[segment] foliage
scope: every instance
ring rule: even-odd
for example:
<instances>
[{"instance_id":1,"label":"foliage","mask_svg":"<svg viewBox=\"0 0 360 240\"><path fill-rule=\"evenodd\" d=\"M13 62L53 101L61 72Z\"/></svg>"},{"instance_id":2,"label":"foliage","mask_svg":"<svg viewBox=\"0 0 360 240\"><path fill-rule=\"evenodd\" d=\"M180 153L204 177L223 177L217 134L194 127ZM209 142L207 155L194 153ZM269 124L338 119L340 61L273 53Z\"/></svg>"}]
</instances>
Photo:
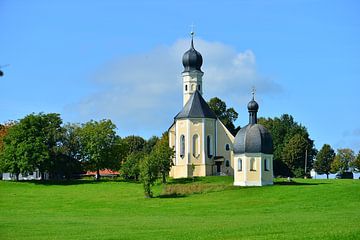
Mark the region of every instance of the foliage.
<instances>
[{"instance_id":1,"label":"foliage","mask_svg":"<svg viewBox=\"0 0 360 240\"><path fill-rule=\"evenodd\" d=\"M345 149L338 149L334 160L331 165L331 172L334 173L339 172L342 174L348 171L351 163L355 160L355 156L354 151L348 148L343 148Z\"/></svg>"},{"instance_id":2,"label":"foliage","mask_svg":"<svg viewBox=\"0 0 360 240\"><path fill-rule=\"evenodd\" d=\"M3 149L4 145L4 139L8 132L10 128L14 125L15 125L15 122L7 122L9 123L1 124L0 125L0 154Z\"/></svg>"},{"instance_id":3,"label":"foliage","mask_svg":"<svg viewBox=\"0 0 360 240\"><path fill-rule=\"evenodd\" d=\"M144 160L145 154L144 152L135 152L131 153L127 156L125 161L121 168L121 173L125 180L133 180L137 181L139 179L140 173L140 165L143 158Z\"/></svg>"},{"instance_id":4,"label":"foliage","mask_svg":"<svg viewBox=\"0 0 360 240\"><path fill-rule=\"evenodd\" d=\"M162 176L162 182L166 184L166 177L170 170L173 165L173 158L175 153L173 149L169 147L169 143L168 132L164 132L166 133L163 133L161 138L156 144L152 153L154 156L159 166L158 165L159 172Z\"/></svg>"},{"instance_id":5,"label":"foliage","mask_svg":"<svg viewBox=\"0 0 360 240\"><path fill-rule=\"evenodd\" d=\"M147 140L145 144L143 149L144 151L145 152L149 154L152 151L159 140L159 137L155 136L153 136Z\"/></svg>"},{"instance_id":6,"label":"foliage","mask_svg":"<svg viewBox=\"0 0 360 240\"><path fill-rule=\"evenodd\" d=\"M130 135L132 136L128 136L123 139L125 143L127 146L128 150L128 154L135 152L140 152L144 151L144 150L146 143L146 142L142 137L138 136Z\"/></svg>"},{"instance_id":7,"label":"foliage","mask_svg":"<svg viewBox=\"0 0 360 240\"><path fill-rule=\"evenodd\" d=\"M209 106L214 112L219 119L234 136L235 136L238 131L241 127L235 127L234 123L238 117L238 113L236 112L234 108L227 108L226 103L217 97L211 98L208 104Z\"/></svg>"},{"instance_id":8,"label":"foliage","mask_svg":"<svg viewBox=\"0 0 360 240\"><path fill-rule=\"evenodd\" d=\"M327 144L324 144L323 146L316 156L316 160L314 163L314 168L317 173L322 174L326 174L328 179L331 169L331 164L334 160L335 156L335 153L331 146Z\"/></svg>"},{"instance_id":9,"label":"foliage","mask_svg":"<svg viewBox=\"0 0 360 240\"><path fill-rule=\"evenodd\" d=\"M280 118L276 117L274 119L270 118L259 118L258 122L267 128L270 132L272 136L274 147L274 176L297 176L304 175L304 165L306 149L307 149L307 169L312 169L313 159L317 152L314 146L313 140L310 139L306 128L295 121L291 115L283 114Z\"/></svg>"},{"instance_id":10,"label":"foliage","mask_svg":"<svg viewBox=\"0 0 360 240\"><path fill-rule=\"evenodd\" d=\"M59 144L62 134L62 129L61 127L62 121L59 115L54 113L46 114L41 113L39 114L32 114L28 115L19 121L19 123L11 127L4 139L4 150L1 159L1 165L3 170L14 174L18 177L19 173L31 172L38 169L44 179L44 172L54 173L55 169L55 162L59 156Z\"/></svg>"},{"instance_id":11,"label":"foliage","mask_svg":"<svg viewBox=\"0 0 360 240\"><path fill-rule=\"evenodd\" d=\"M141 180L143 184L145 197L149 198L153 196L153 194L151 190L151 186L153 186L155 182L158 177L159 169L159 165L154 153L153 152L148 155L146 155L141 163L140 168L140 172Z\"/></svg>"},{"instance_id":12,"label":"foliage","mask_svg":"<svg viewBox=\"0 0 360 240\"><path fill-rule=\"evenodd\" d=\"M350 166L355 170L353 171L360 172L360 151L359 151L356 157L350 164Z\"/></svg>"},{"instance_id":13,"label":"foliage","mask_svg":"<svg viewBox=\"0 0 360 240\"><path fill-rule=\"evenodd\" d=\"M115 131L116 126L109 120L102 120L98 122L96 121L90 121L82 125L82 129L79 129L79 133L81 160L84 162L86 169L97 172L97 180L100 176L99 171L105 169L118 170L120 167L120 159L116 158L118 157L117 146L116 148L117 139Z\"/></svg>"}]
</instances>

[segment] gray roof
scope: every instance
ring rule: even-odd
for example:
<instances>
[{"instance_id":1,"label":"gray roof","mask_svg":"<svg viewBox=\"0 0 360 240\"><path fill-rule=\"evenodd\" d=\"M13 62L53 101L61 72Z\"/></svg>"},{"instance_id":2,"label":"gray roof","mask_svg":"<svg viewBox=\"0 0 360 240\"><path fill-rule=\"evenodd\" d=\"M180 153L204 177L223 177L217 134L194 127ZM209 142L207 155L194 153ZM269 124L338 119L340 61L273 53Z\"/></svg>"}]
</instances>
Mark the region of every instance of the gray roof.
<instances>
[{"instance_id":1,"label":"gray roof","mask_svg":"<svg viewBox=\"0 0 360 240\"><path fill-rule=\"evenodd\" d=\"M235 137L233 150L235 154L252 153L256 153L273 154L273 143L271 135L269 131L263 126L259 124L248 124L243 128L239 130Z\"/></svg>"},{"instance_id":2,"label":"gray roof","mask_svg":"<svg viewBox=\"0 0 360 240\"><path fill-rule=\"evenodd\" d=\"M175 119L194 118L208 118L217 119L217 117L213 111L210 108L206 102L198 91L196 91L190 98L183 108L175 117Z\"/></svg>"}]
</instances>

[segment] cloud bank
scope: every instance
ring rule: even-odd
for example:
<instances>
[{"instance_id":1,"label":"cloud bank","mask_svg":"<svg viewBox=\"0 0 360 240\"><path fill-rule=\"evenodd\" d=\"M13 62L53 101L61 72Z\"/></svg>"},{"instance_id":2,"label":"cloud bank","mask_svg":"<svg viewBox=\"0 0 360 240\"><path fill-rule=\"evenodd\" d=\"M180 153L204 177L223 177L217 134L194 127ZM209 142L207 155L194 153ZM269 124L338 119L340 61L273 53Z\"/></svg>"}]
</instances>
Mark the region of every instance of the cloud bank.
<instances>
[{"instance_id":1,"label":"cloud bank","mask_svg":"<svg viewBox=\"0 0 360 240\"><path fill-rule=\"evenodd\" d=\"M95 94L88 96L71 108L83 119L95 119L110 118L117 124L120 135L137 134L144 136L158 135L170 126L174 116L182 109L182 82L181 73L183 69L181 58L184 52L189 49L190 40L180 39L170 46L160 46L146 53L123 57L113 60L99 69L92 80L99 89ZM204 73L203 80L203 87L205 100L216 96L226 101L228 105L237 108L237 104L246 104L249 99L249 94L252 86L256 86L258 92L264 95L273 94L281 91L281 87L274 81L259 74L256 69L256 56L250 49L238 53L233 47L217 42L211 42L200 39L195 39L195 48L202 54L204 61L202 68Z\"/></svg>"}]
</instances>

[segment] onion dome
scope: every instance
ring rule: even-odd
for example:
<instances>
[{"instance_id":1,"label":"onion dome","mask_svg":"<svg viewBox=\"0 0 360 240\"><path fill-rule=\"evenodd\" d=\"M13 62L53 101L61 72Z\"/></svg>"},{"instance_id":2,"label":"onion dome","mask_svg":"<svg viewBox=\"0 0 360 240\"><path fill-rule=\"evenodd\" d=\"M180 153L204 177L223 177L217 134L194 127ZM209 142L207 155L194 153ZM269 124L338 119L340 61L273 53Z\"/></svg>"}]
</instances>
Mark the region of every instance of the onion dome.
<instances>
[{"instance_id":1,"label":"onion dome","mask_svg":"<svg viewBox=\"0 0 360 240\"><path fill-rule=\"evenodd\" d=\"M254 90L253 92L253 96L252 100L248 103L249 119L249 124L239 130L235 137L234 144L234 154L255 153L273 154L273 143L271 135L269 131L265 127L260 124L257 124L257 112L259 108L258 103L254 99Z\"/></svg>"},{"instance_id":2,"label":"onion dome","mask_svg":"<svg viewBox=\"0 0 360 240\"><path fill-rule=\"evenodd\" d=\"M269 131L265 127L260 124L249 124L242 128L238 132L235 137L233 150L234 154L255 153L273 154L273 143L271 135Z\"/></svg>"},{"instance_id":3,"label":"onion dome","mask_svg":"<svg viewBox=\"0 0 360 240\"><path fill-rule=\"evenodd\" d=\"M190 49L186 52L185 52L183 56L182 61L184 68L184 72L195 70L201 71L201 67L203 62L203 59L201 55L198 51L195 50L193 42L193 32L192 34L191 45Z\"/></svg>"}]
</instances>

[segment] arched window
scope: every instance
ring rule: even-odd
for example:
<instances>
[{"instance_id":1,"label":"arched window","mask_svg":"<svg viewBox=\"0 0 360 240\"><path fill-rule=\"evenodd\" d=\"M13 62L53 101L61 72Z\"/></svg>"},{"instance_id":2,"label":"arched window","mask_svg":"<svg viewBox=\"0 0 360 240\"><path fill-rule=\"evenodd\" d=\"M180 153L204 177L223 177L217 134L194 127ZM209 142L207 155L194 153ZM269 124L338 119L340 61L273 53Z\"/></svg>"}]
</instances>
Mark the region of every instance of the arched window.
<instances>
[{"instance_id":1,"label":"arched window","mask_svg":"<svg viewBox=\"0 0 360 240\"><path fill-rule=\"evenodd\" d=\"M209 134L207 137L207 154L210 159L213 155L212 148L212 144L211 137Z\"/></svg>"},{"instance_id":2,"label":"arched window","mask_svg":"<svg viewBox=\"0 0 360 240\"><path fill-rule=\"evenodd\" d=\"M225 150L228 151L230 150L230 145L228 144L225 145Z\"/></svg>"},{"instance_id":3,"label":"arched window","mask_svg":"<svg viewBox=\"0 0 360 240\"><path fill-rule=\"evenodd\" d=\"M200 85L198 85L198 89L200 92L201 88Z\"/></svg>"},{"instance_id":4,"label":"arched window","mask_svg":"<svg viewBox=\"0 0 360 240\"><path fill-rule=\"evenodd\" d=\"M255 158L251 158L250 161L250 171L256 171L256 165Z\"/></svg>"},{"instance_id":5,"label":"arched window","mask_svg":"<svg viewBox=\"0 0 360 240\"><path fill-rule=\"evenodd\" d=\"M242 171L242 160L240 157L238 160L238 171Z\"/></svg>"},{"instance_id":6,"label":"arched window","mask_svg":"<svg viewBox=\"0 0 360 240\"><path fill-rule=\"evenodd\" d=\"M180 140L180 157L183 158L185 154L185 136L183 135L181 135Z\"/></svg>"},{"instance_id":7,"label":"arched window","mask_svg":"<svg viewBox=\"0 0 360 240\"><path fill-rule=\"evenodd\" d=\"M192 84L191 86L191 90L194 91L195 91L195 84Z\"/></svg>"},{"instance_id":8,"label":"arched window","mask_svg":"<svg viewBox=\"0 0 360 240\"><path fill-rule=\"evenodd\" d=\"M265 171L269 171L270 169L270 161L267 159L265 159L264 162L264 167Z\"/></svg>"},{"instance_id":9,"label":"arched window","mask_svg":"<svg viewBox=\"0 0 360 240\"><path fill-rule=\"evenodd\" d=\"M185 86L185 91L189 90L188 89L188 86L186 84Z\"/></svg>"},{"instance_id":10,"label":"arched window","mask_svg":"<svg viewBox=\"0 0 360 240\"><path fill-rule=\"evenodd\" d=\"M200 154L199 153L199 138L197 134L193 135L193 156L197 158L197 156L198 158Z\"/></svg>"},{"instance_id":11,"label":"arched window","mask_svg":"<svg viewBox=\"0 0 360 240\"><path fill-rule=\"evenodd\" d=\"M225 165L227 167L231 166L230 165L230 161L228 160L226 160Z\"/></svg>"}]
</instances>

